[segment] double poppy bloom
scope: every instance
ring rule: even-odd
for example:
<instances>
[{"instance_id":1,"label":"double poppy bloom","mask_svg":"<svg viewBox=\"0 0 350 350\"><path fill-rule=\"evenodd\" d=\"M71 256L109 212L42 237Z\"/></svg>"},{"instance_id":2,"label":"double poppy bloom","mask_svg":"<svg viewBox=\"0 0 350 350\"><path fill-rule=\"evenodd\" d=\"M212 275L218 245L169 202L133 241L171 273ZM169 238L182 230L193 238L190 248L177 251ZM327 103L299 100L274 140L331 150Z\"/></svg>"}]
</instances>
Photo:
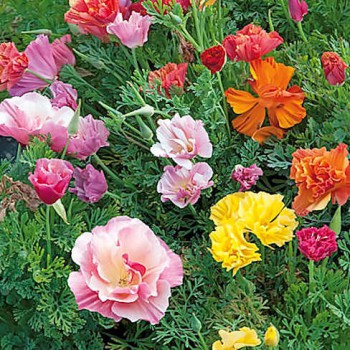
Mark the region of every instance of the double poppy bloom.
<instances>
[{"instance_id":1,"label":"double poppy bloom","mask_svg":"<svg viewBox=\"0 0 350 350\"><path fill-rule=\"evenodd\" d=\"M264 60L260 59L255 60L250 63L251 78L249 83L253 90L258 96L256 97L248 92L229 88L225 93L228 102L232 107L234 112L240 115L231 122L234 128L239 132L249 136L262 143L270 136L274 135L280 139L284 136L285 130L301 122L306 115L306 111L302 105L305 97L303 92L300 87L294 86L287 88L290 81L294 73L295 69L280 63L275 62L274 58L269 57ZM263 126L266 114L267 109L270 126Z\"/></svg>"},{"instance_id":2,"label":"double poppy bloom","mask_svg":"<svg viewBox=\"0 0 350 350\"><path fill-rule=\"evenodd\" d=\"M345 71L348 67L347 65L337 53L333 52L323 52L321 59L322 65L326 79L332 85L342 85L345 80Z\"/></svg>"},{"instance_id":3,"label":"double poppy bloom","mask_svg":"<svg viewBox=\"0 0 350 350\"><path fill-rule=\"evenodd\" d=\"M334 149L327 151L325 147L318 149L300 149L293 153L293 157L290 178L295 180L297 186L299 191L297 196L294 200L292 207L299 216L304 216L314 210L323 210L331 199L333 204L337 202L340 206L346 203L350 195L350 166L348 158L348 154L347 145L341 144Z\"/></svg>"}]
</instances>

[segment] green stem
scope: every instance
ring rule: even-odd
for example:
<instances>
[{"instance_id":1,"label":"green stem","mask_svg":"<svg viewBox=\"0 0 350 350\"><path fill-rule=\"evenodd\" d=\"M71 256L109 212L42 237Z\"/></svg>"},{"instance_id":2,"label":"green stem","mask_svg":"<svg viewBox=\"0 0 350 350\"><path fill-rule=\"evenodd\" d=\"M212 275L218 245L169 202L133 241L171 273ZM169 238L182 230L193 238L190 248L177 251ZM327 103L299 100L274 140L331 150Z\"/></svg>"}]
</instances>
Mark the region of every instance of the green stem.
<instances>
[{"instance_id":1,"label":"green stem","mask_svg":"<svg viewBox=\"0 0 350 350\"><path fill-rule=\"evenodd\" d=\"M314 261L310 259L308 267L309 269L309 296L310 298L314 291ZM310 301L306 308L307 318L310 323L311 323L312 311L312 305Z\"/></svg>"},{"instance_id":2,"label":"green stem","mask_svg":"<svg viewBox=\"0 0 350 350\"><path fill-rule=\"evenodd\" d=\"M225 91L222 82L220 72L217 72L216 74L221 92L222 92L223 105L224 111L225 116L226 124L228 135L230 138L230 123L229 119L227 106L225 98Z\"/></svg>"},{"instance_id":3,"label":"green stem","mask_svg":"<svg viewBox=\"0 0 350 350\"><path fill-rule=\"evenodd\" d=\"M221 22L222 18L222 5L221 0L219 0L218 3L218 15L220 23L219 24L219 28L220 30L219 35L220 33L219 41L222 42L224 38L224 34L223 32L224 24L223 26Z\"/></svg>"},{"instance_id":4,"label":"green stem","mask_svg":"<svg viewBox=\"0 0 350 350\"><path fill-rule=\"evenodd\" d=\"M98 165L100 165L103 170L113 178L118 185L124 186L124 182L111 170L107 167L99 157L97 154L94 154L93 156Z\"/></svg>"},{"instance_id":5,"label":"green stem","mask_svg":"<svg viewBox=\"0 0 350 350\"><path fill-rule=\"evenodd\" d=\"M108 191L107 190L106 194L111 197L119 200L121 198L119 196Z\"/></svg>"},{"instance_id":6,"label":"green stem","mask_svg":"<svg viewBox=\"0 0 350 350\"><path fill-rule=\"evenodd\" d=\"M198 215L195 208L194 207L190 202L188 205L188 206L192 213L194 217L197 217Z\"/></svg>"},{"instance_id":7,"label":"green stem","mask_svg":"<svg viewBox=\"0 0 350 350\"><path fill-rule=\"evenodd\" d=\"M297 21L297 26L299 30L299 32L303 41L306 43L308 43L308 41L305 35L303 30L301 21L299 21L298 23Z\"/></svg>"},{"instance_id":8,"label":"green stem","mask_svg":"<svg viewBox=\"0 0 350 350\"><path fill-rule=\"evenodd\" d=\"M50 207L48 204L46 207L46 232L47 250L47 265L49 265L51 261L52 252L51 249L51 239L50 220Z\"/></svg>"},{"instance_id":9,"label":"green stem","mask_svg":"<svg viewBox=\"0 0 350 350\"><path fill-rule=\"evenodd\" d=\"M170 119L173 117L168 114L159 110L154 110L155 114L158 114L163 116L169 119Z\"/></svg>"},{"instance_id":10,"label":"green stem","mask_svg":"<svg viewBox=\"0 0 350 350\"><path fill-rule=\"evenodd\" d=\"M66 155L68 147L70 142L70 138L68 138L65 146L62 152L61 159L64 159Z\"/></svg>"},{"instance_id":11,"label":"green stem","mask_svg":"<svg viewBox=\"0 0 350 350\"><path fill-rule=\"evenodd\" d=\"M293 240L288 243L288 261L289 273L291 277L291 283L293 283L294 282L295 274L294 258Z\"/></svg>"},{"instance_id":12,"label":"green stem","mask_svg":"<svg viewBox=\"0 0 350 350\"><path fill-rule=\"evenodd\" d=\"M134 48L133 47L132 52L133 64L135 68L136 71L141 75L141 74L138 63L137 58L136 49Z\"/></svg>"},{"instance_id":13,"label":"green stem","mask_svg":"<svg viewBox=\"0 0 350 350\"><path fill-rule=\"evenodd\" d=\"M19 142L18 145L16 157L16 162L19 162L19 160L21 153L21 145Z\"/></svg>"},{"instance_id":14,"label":"green stem","mask_svg":"<svg viewBox=\"0 0 350 350\"><path fill-rule=\"evenodd\" d=\"M197 6L194 0L191 1L192 5L192 10L195 27L198 41L199 41L200 51L201 51L204 49L203 38L200 28L199 24L199 20L198 15Z\"/></svg>"},{"instance_id":15,"label":"green stem","mask_svg":"<svg viewBox=\"0 0 350 350\"><path fill-rule=\"evenodd\" d=\"M45 83L52 84L53 81L44 77L41 75L29 69L26 69L26 73L27 72L31 74L45 82Z\"/></svg>"},{"instance_id":16,"label":"green stem","mask_svg":"<svg viewBox=\"0 0 350 350\"><path fill-rule=\"evenodd\" d=\"M268 11L268 20L270 31L274 31L274 26L272 20L272 11L270 8Z\"/></svg>"},{"instance_id":17,"label":"green stem","mask_svg":"<svg viewBox=\"0 0 350 350\"><path fill-rule=\"evenodd\" d=\"M182 34L185 38L186 39L194 46L196 50L200 52L201 50L201 48L194 39L189 33L186 28L185 28L183 24L179 26L182 32Z\"/></svg>"},{"instance_id":18,"label":"green stem","mask_svg":"<svg viewBox=\"0 0 350 350\"><path fill-rule=\"evenodd\" d=\"M204 350L209 350L208 346L207 346L203 337L200 331L198 331L198 335L201 345L202 343L203 349Z\"/></svg>"}]
</instances>

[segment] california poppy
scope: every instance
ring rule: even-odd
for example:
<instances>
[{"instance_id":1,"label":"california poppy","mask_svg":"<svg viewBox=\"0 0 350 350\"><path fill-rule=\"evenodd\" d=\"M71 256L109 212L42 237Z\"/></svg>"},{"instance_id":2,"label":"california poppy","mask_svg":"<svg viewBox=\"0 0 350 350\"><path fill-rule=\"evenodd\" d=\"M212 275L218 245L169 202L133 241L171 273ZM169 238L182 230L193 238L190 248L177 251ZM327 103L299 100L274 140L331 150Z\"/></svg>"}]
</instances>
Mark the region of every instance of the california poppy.
<instances>
[{"instance_id":1,"label":"california poppy","mask_svg":"<svg viewBox=\"0 0 350 350\"><path fill-rule=\"evenodd\" d=\"M322 55L321 60L325 76L330 85L340 85L344 83L345 79L345 71L348 67L342 59L337 53L333 52L324 52Z\"/></svg>"},{"instance_id":2,"label":"california poppy","mask_svg":"<svg viewBox=\"0 0 350 350\"><path fill-rule=\"evenodd\" d=\"M200 57L203 64L205 66L211 71L211 74L215 74L217 72L221 71L226 62L226 52L223 46L221 45L217 45L212 47L211 47L201 53Z\"/></svg>"},{"instance_id":3,"label":"california poppy","mask_svg":"<svg viewBox=\"0 0 350 350\"><path fill-rule=\"evenodd\" d=\"M265 118L267 108L270 125L274 128L270 128L266 134L259 135L259 141L263 142L267 136L273 134L282 139L284 130L293 126L301 122L306 115L306 112L302 105L305 95L298 85L287 88L295 69L280 63L276 63L273 57L269 57L264 60L259 59L251 62L250 69L252 77L249 82L254 92L259 96L257 97L246 91L236 90L230 87L225 93L226 97L234 112L241 115L234 119L232 123L235 129L239 132L255 138L257 131L265 129L262 128Z\"/></svg>"}]
</instances>

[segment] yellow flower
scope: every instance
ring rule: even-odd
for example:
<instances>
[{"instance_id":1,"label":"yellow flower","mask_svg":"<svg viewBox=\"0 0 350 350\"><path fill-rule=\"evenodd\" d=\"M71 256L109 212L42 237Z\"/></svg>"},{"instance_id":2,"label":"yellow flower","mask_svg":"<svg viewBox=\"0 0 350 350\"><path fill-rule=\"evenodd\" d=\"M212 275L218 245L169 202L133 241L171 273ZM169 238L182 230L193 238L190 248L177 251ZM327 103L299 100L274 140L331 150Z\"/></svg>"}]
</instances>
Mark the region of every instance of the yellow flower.
<instances>
[{"instance_id":1,"label":"yellow flower","mask_svg":"<svg viewBox=\"0 0 350 350\"><path fill-rule=\"evenodd\" d=\"M259 261L261 260L259 252L257 254L258 248L255 244L246 241L242 227L237 223L232 221L226 222L223 226L219 226L209 235L212 242L211 252L215 260L222 263L222 267L227 269L227 271L233 269L233 275L235 275L239 269L255 261Z\"/></svg>"},{"instance_id":2,"label":"yellow flower","mask_svg":"<svg viewBox=\"0 0 350 350\"><path fill-rule=\"evenodd\" d=\"M278 345L279 341L279 333L277 329L274 325L271 324L269 328L267 330L264 337L264 343L266 346L275 347Z\"/></svg>"},{"instance_id":3,"label":"yellow flower","mask_svg":"<svg viewBox=\"0 0 350 350\"><path fill-rule=\"evenodd\" d=\"M211 209L211 214L210 219L214 221L215 225L219 226L230 220L238 221L239 217L238 212L239 206L246 196L247 192L239 192L228 195L222 199L215 205Z\"/></svg>"},{"instance_id":4,"label":"yellow flower","mask_svg":"<svg viewBox=\"0 0 350 350\"><path fill-rule=\"evenodd\" d=\"M298 225L294 211L285 207L283 201L283 196L276 194L272 195L264 192L254 193L249 191L231 194L225 197L211 208L211 218L217 226L225 224L228 221L234 220L244 227L245 230L254 233L260 240L263 244L268 246L274 244L281 246L285 243L292 240L294 230Z\"/></svg>"},{"instance_id":5,"label":"yellow flower","mask_svg":"<svg viewBox=\"0 0 350 350\"><path fill-rule=\"evenodd\" d=\"M294 211L285 207L283 200L283 196L278 194L270 194L263 192L256 193L246 192L246 198L240 203L239 212L239 217L244 218L246 228L257 236L264 245L268 246L272 244L275 244L280 247L293 239L293 232L298 225Z\"/></svg>"},{"instance_id":6,"label":"yellow flower","mask_svg":"<svg viewBox=\"0 0 350 350\"><path fill-rule=\"evenodd\" d=\"M261 344L261 342L257 335L256 331L251 329L247 327L239 328L239 331L227 332L223 330L220 330L219 333L221 340L214 342L212 346L212 350L233 350L240 349L247 346L252 347L257 346Z\"/></svg>"}]
</instances>

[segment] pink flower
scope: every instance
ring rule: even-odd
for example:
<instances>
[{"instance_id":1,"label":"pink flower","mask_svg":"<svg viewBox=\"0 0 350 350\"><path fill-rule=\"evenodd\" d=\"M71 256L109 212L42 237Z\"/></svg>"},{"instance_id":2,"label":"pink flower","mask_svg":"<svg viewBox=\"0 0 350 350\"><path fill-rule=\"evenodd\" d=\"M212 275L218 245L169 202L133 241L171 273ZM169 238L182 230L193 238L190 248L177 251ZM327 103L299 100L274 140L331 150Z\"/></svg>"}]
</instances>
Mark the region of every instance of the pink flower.
<instances>
[{"instance_id":1,"label":"pink flower","mask_svg":"<svg viewBox=\"0 0 350 350\"><path fill-rule=\"evenodd\" d=\"M337 53L333 52L324 52L322 55L321 60L325 76L330 85L342 85L345 80L345 71L348 67L347 65Z\"/></svg>"},{"instance_id":2,"label":"pink flower","mask_svg":"<svg viewBox=\"0 0 350 350\"><path fill-rule=\"evenodd\" d=\"M115 35L119 38L123 45L127 46L128 48L133 49L137 47L141 47L148 39L148 33L151 23L151 17L147 15L142 17L138 12L132 12L132 13L128 20L123 20L123 17L121 13L118 13L113 23L109 24L107 27L107 32Z\"/></svg>"},{"instance_id":3,"label":"pink flower","mask_svg":"<svg viewBox=\"0 0 350 350\"><path fill-rule=\"evenodd\" d=\"M55 81L50 87L51 92L53 96L51 100L52 106L60 108L64 106L65 106L69 107L76 111L77 105L78 92L72 87L72 85L59 81Z\"/></svg>"},{"instance_id":4,"label":"pink flower","mask_svg":"<svg viewBox=\"0 0 350 350\"><path fill-rule=\"evenodd\" d=\"M75 296L79 309L87 309L113 319L118 322L124 317L133 322L144 319L152 324L157 324L164 315L169 303L169 298L171 294L171 287L182 285L183 275L182 263L179 256L172 252L164 242L154 234L150 228L138 219L133 219L126 216L121 216L112 219L104 226L95 227L91 232L86 232L78 238L72 251L72 260L80 266L79 272L72 272L69 277L68 284Z\"/></svg>"},{"instance_id":5,"label":"pink flower","mask_svg":"<svg viewBox=\"0 0 350 350\"><path fill-rule=\"evenodd\" d=\"M291 17L294 21L298 22L302 21L304 16L308 13L308 6L305 0L288 0L289 10Z\"/></svg>"},{"instance_id":6,"label":"pink flower","mask_svg":"<svg viewBox=\"0 0 350 350\"><path fill-rule=\"evenodd\" d=\"M29 62L28 69L46 79L47 82L27 71L9 91L11 96L20 96L27 92L39 89L43 89L49 85L49 81L53 81L55 79L63 64L74 64L75 62L74 56L70 50L65 46L65 43L70 41L70 36L66 35L60 39L55 40L53 44L50 44L48 37L45 35L39 35L35 40L30 43L24 52L27 57Z\"/></svg>"},{"instance_id":7,"label":"pink flower","mask_svg":"<svg viewBox=\"0 0 350 350\"><path fill-rule=\"evenodd\" d=\"M62 149L64 146L68 137L67 128L74 114L73 110L67 107L55 108L51 105L50 99L35 92L31 92L19 97L14 97L4 100L0 105L0 136L7 136L12 137L18 141L21 145L28 145L30 137L37 135L51 135L51 147L54 149Z\"/></svg>"},{"instance_id":8,"label":"pink flower","mask_svg":"<svg viewBox=\"0 0 350 350\"><path fill-rule=\"evenodd\" d=\"M206 163L196 163L191 170L188 170L179 166L174 167L172 166L167 166L164 168L164 172L158 183L157 192L162 194L161 199L163 203L169 200L179 207L182 208L186 207L189 203L194 204L198 201L202 190L211 187L214 182L209 180L213 177L213 172L210 166Z\"/></svg>"},{"instance_id":9,"label":"pink flower","mask_svg":"<svg viewBox=\"0 0 350 350\"><path fill-rule=\"evenodd\" d=\"M303 229L297 232L296 235L298 239L299 249L304 256L309 259L317 262L332 254L333 252L337 251L336 233L329 228L329 227L325 225L321 228L317 228L313 227Z\"/></svg>"},{"instance_id":10,"label":"pink flower","mask_svg":"<svg viewBox=\"0 0 350 350\"><path fill-rule=\"evenodd\" d=\"M70 142L67 150L67 154L69 154L76 158L83 160L90 156L94 154L102 147L110 146L107 140L109 136L109 132L105 126L103 121L99 120L95 120L91 115L87 115L85 118L80 117L79 125L77 134L73 135Z\"/></svg>"},{"instance_id":11,"label":"pink flower","mask_svg":"<svg viewBox=\"0 0 350 350\"><path fill-rule=\"evenodd\" d=\"M249 24L241 30L237 31L236 35L228 35L223 41L223 45L229 58L234 61L244 61L249 62L260 58L274 49L283 43L283 38L275 31L268 33L259 26L253 24Z\"/></svg>"},{"instance_id":12,"label":"pink flower","mask_svg":"<svg viewBox=\"0 0 350 350\"><path fill-rule=\"evenodd\" d=\"M10 42L11 43L1 43L0 46L0 91L9 90L20 80L28 66L28 58L25 53L19 53L14 43Z\"/></svg>"},{"instance_id":13,"label":"pink flower","mask_svg":"<svg viewBox=\"0 0 350 350\"><path fill-rule=\"evenodd\" d=\"M251 166L246 168L241 165L236 165L231 175L232 179L233 180L239 182L241 186L240 187L239 192L248 190L254 185L255 185L260 176L263 175L263 172L261 168L260 168L255 164L251 165Z\"/></svg>"},{"instance_id":14,"label":"pink flower","mask_svg":"<svg viewBox=\"0 0 350 350\"><path fill-rule=\"evenodd\" d=\"M187 169L191 169L193 165L190 160L198 155L205 158L210 158L212 154L212 145L210 142L209 137L205 129L201 120L195 120L189 115L181 117L178 113L170 120L159 120L158 122L159 126L156 132L159 142L155 144L151 147L151 152L157 157L162 157L171 158L179 165Z\"/></svg>"},{"instance_id":15,"label":"pink flower","mask_svg":"<svg viewBox=\"0 0 350 350\"><path fill-rule=\"evenodd\" d=\"M75 188L71 188L69 191L77 195L79 199L87 203L95 203L99 201L107 191L108 187L103 171L99 171L94 168L91 164L88 164L85 169L81 169L77 167L74 170L73 176L75 181Z\"/></svg>"},{"instance_id":16,"label":"pink flower","mask_svg":"<svg viewBox=\"0 0 350 350\"><path fill-rule=\"evenodd\" d=\"M34 174L30 173L29 180L33 185L35 190L39 198L47 205L52 205L64 196L73 174L73 166L69 162L59 159L50 159L42 158L37 160Z\"/></svg>"}]
</instances>

